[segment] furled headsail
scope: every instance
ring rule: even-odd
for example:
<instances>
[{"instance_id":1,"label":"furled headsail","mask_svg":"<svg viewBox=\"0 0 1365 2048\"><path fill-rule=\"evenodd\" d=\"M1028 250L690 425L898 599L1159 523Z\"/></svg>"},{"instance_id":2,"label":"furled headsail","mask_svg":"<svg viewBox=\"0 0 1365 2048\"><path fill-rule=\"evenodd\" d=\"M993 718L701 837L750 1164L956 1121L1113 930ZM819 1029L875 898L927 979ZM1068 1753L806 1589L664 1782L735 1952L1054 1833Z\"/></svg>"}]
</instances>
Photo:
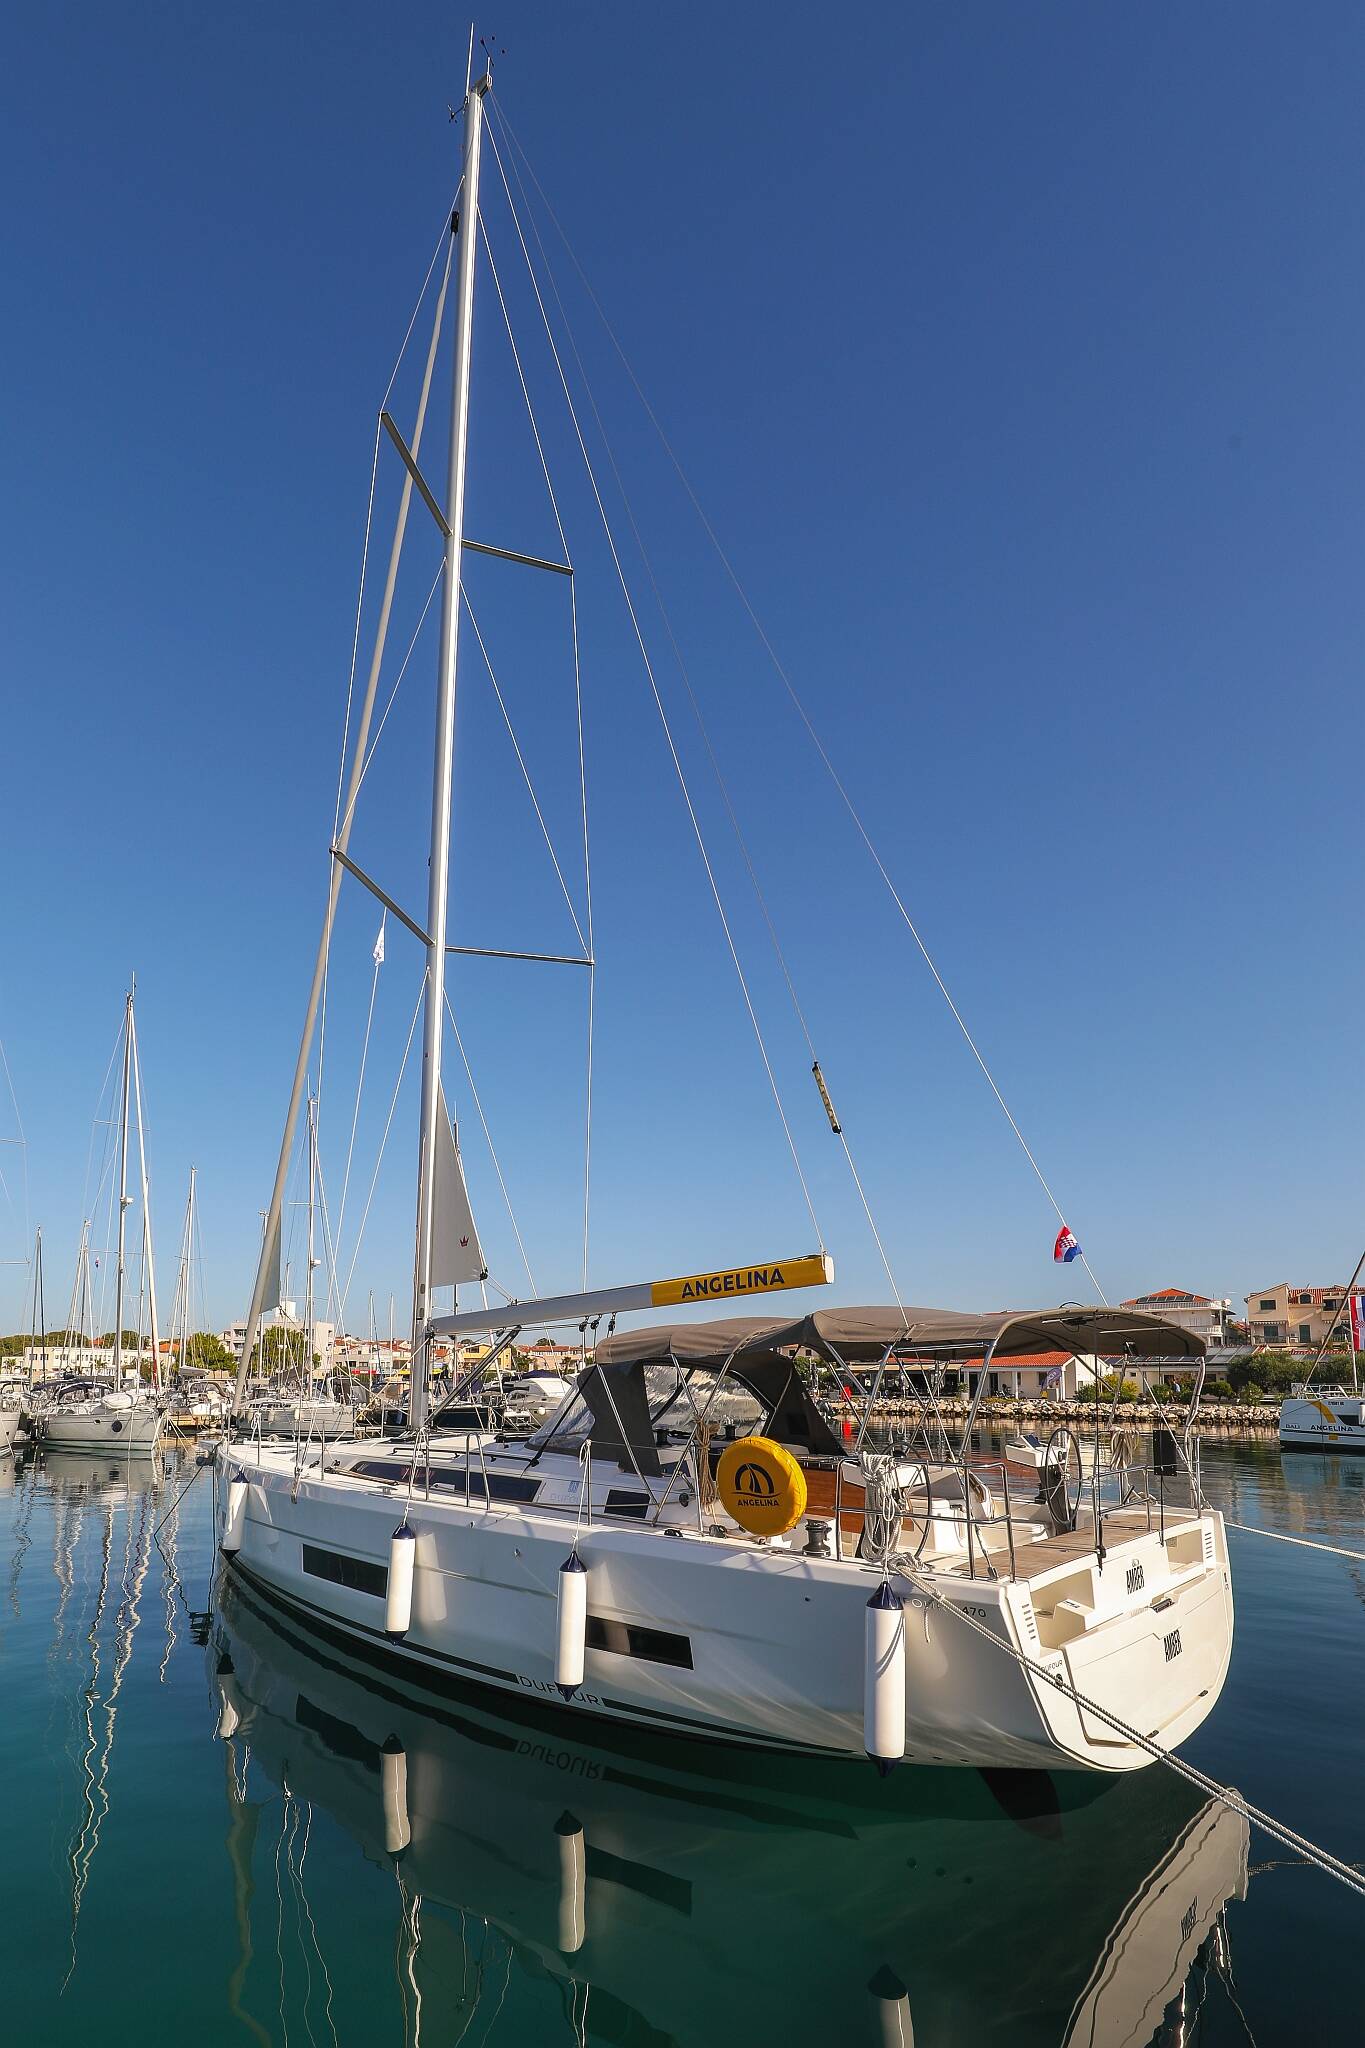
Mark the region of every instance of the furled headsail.
<instances>
[{"instance_id":1,"label":"furled headsail","mask_svg":"<svg viewBox=\"0 0 1365 2048\"><path fill-rule=\"evenodd\" d=\"M484 1280L488 1275L469 1200L458 1146L442 1089L438 1095L433 1223L432 1285L445 1285Z\"/></svg>"}]
</instances>

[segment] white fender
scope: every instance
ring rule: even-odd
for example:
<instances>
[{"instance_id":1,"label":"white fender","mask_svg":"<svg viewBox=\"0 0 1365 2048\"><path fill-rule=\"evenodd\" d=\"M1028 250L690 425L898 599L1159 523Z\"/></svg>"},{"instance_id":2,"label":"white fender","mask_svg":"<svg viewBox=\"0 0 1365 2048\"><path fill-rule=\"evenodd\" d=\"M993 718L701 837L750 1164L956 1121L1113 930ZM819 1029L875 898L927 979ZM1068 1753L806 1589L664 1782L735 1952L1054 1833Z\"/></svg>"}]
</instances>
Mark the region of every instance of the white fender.
<instances>
[{"instance_id":1,"label":"white fender","mask_svg":"<svg viewBox=\"0 0 1365 2048\"><path fill-rule=\"evenodd\" d=\"M566 1955L576 1954L585 1940L585 1837L582 1824L567 1810L556 1824L558 1843L560 1881L558 1919L558 1948Z\"/></svg>"},{"instance_id":2,"label":"white fender","mask_svg":"<svg viewBox=\"0 0 1365 2048\"><path fill-rule=\"evenodd\" d=\"M392 1640L402 1640L411 1625L416 1542L415 1534L405 1522L394 1531L390 1543L385 1621L385 1633Z\"/></svg>"},{"instance_id":3,"label":"white fender","mask_svg":"<svg viewBox=\"0 0 1365 2048\"><path fill-rule=\"evenodd\" d=\"M396 1860L411 1842L411 1829L408 1803L406 1754L398 1737L390 1735L381 1748L381 1774L385 1843L386 1852Z\"/></svg>"},{"instance_id":4,"label":"white fender","mask_svg":"<svg viewBox=\"0 0 1365 2048\"><path fill-rule=\"evenodd\" d=\"M900 1979L888 1966L882 1965L870 1980L868 1988L877 2005L879 2025L879 2039L883 2048L913 2048L914 2033L907 1989Z\"/></svg>"},{"instance_id":5,"label":"white fender","mask_svg":"<svg viewBox=\"0 0 1365 2048\"><path fill-rule=\"evenodd\" d=\"M583 1681L587 1609L587 1570L575 1551L561 1565L559 1573L558 1598L558 1624L555 1669L555 1682L563 1698L571 1699Z\"/></svg>"},{"instance_id":6,"label":"white fender","mask_svg":"<svg viewBox=\"0 0 1365 2048\"><path fill-rule=\"evenodd\" d=\"M216 1675L216 1683L220 1701L220 1712L215 1731L216 1739L229 1741L236 1733L241 1723L241 1712L237 1703L239 1696L231 1657L224 1652L219 1659Z\"/></svg>"},{"instance_id":7,"label":"white fender","mask_svg":"<svg viewBox=\"0 0 1365 2048\"><path fill-rule=\"evenodd\" d=\"M906 1743L905 1718L905 1635L903 1603L886 1581L866 1605L864 1731L865 1749L884 1777L904 1755Z\"/></svg>"},{"instance_id":8,"label":"white fender","mask_svg":"<svg viewBox=\"0 0 1365 2048\"><path fill-rule=\"evenodd\" d=\"M239 1551L243 1540L249 1487L241 1471L235 1471L231 1479L228 1490L227 1505L220 1548L224 1555L232 1555Z\"/></svg>"}]
</instances>

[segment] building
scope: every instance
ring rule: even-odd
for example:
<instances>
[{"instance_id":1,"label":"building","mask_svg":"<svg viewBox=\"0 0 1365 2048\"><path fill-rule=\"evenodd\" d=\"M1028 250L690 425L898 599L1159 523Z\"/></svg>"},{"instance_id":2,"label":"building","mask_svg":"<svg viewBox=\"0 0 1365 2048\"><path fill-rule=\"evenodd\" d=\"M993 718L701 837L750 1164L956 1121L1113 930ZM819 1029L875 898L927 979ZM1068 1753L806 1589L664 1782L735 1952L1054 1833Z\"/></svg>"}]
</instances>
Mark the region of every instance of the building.
<instances>
[{"instance_id":1,"label":"building","mask_svg":"<svg viewBox=\"0 0 1365 2048\"><path fill-rule=\"evenodd\" d=\"M1248 1334L1253 1347L1317 1348L1325 1341L1335 1319L1338 1335L1345 1346L1345 1285L1306 1287L1281 1283L1255 1291L1246 1297Z\"/></svg>"},{"instance_id":2,"label":"building","mask_svg":"<svg viewBox=\"0 0 1365 2048\"><path fill-rule=\"evenodd\" d=\"M1166 1287L1120 1303L1123 1308L1160 1316L1199 1338L1207 1349L1219 1349L1227 1345L1232 1305L1231 1298L1210 1298L1178 1287Z\"/></svg>"},{"instance_id":3,"label":"building","mask_svg":"<svg viewBox=\"0 0 1365 2048\"><path fill-rule=\"evenodd\" d=\"M335 1327L331 1322L314 1320L312 1349L320 1371L332 1370ZM276 1327L297 1331L302 1328L301 1320L293 1312L293 1304L284 1304L261 1317L261 1330ZM246 1335L246 1321L238 1321L221 1332L221 1341L234 1358L240 1362Z\"/></svg>"}]
</instances>

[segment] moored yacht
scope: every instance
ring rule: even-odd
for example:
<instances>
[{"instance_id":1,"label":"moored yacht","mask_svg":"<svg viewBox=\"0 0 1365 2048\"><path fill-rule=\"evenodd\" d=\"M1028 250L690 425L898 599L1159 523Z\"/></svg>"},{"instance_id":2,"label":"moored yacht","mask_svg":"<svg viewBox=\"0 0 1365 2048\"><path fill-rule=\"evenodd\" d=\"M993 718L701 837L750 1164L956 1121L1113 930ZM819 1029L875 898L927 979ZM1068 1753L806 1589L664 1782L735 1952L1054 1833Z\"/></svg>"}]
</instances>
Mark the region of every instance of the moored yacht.
<instances>
[{"instance_id":1,"label":"moored yacht","mask_svg":"<svg viewBox=\"0 0 1365 2048\"><path fill-rule=\"evenodd\" d=\"M986 1314L875 1305L697 1323L698 1307L754 1308L757 1298L830 1285L834 1266L826 1250L589 1291L494 1302L442 1086L446 972L449 944L448 889L465 475L485 76L465 96L462 206L450 223L456 310L447 500L438 506L416 453L442 324L443 284L411 451L386 412L382 418L406 468L389 590L415 483L445 538L427 917L402 921L425 946L410 1430L406 1442L269 1444L256 1434L219 1449L216 1479L219 1541L230 1572L324 1635L428 1682L441 1675L562 1703L574 1716L754 1749L875 1761L1132 1771L1182 1743L1210 1713L1226 1677L1232 1630L1231 1586L1222 1518L1202 1500L1192 1433L1204 1360L1200 1341L1161 1319L1123 1310L1063 1308ZM1148 1462L1125 1461L1111 1498L1070 1430L1055 1432L1024 1484L972 1453L975 1410L952 1444L929 1377L923 1428L892 1451L876 1447L868 1425L884 1372L925 1359L959 1371L978 1361L977 1400L993 1366L1042 1350L1195 1375L1182 1441L1156 1431ZM429 1407L430 1364L438 1343L483 1340L480 1380L528 1331L574 1331L593 1360L550 1418L521 1441ZM376 892L345 850L366 756L388 615L385 607L350 760L324 924L247 1323L236 1396L239 1416L261 1311L278 1293L280 1227L343 871ZM806 1384L810 1360L838 1374L859 1425L836 1436ZM479 1288L482 1306L437 1312L437 1288ZM572 579L572 566L484 546L483 553ZM657 1319L644 1329L614 1330L616 1318L643 1312ZM310 1187L316 1160L315 1110L309 1095ZM831 1128L841 1129L815 1064ZM475 1374L451 1398L469 1401Z\"/></svg>"}]
</instances>

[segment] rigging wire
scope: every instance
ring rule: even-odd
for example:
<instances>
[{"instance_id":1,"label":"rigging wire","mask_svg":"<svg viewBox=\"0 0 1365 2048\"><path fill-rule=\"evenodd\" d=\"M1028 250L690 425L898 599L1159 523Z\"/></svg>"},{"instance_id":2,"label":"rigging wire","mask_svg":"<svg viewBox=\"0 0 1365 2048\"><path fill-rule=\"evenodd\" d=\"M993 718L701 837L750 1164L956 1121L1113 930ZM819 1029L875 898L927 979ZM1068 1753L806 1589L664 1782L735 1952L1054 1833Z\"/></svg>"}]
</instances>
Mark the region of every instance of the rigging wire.
<instances>
[{"instance_id":1,"label":"rigging wire","mask_svg":"<svg viewBox=\"0 0 1365 2048\"><path fill-rule=\"evenodd\" d=\"M853 824L962 1035L1060 1223L1065 1227L1067 1219L1056 1197L903 900L867 828L776 651L741 580L639 380L499 99L498 114L509 141L520 159L556 231L723 568ZM1105 1306L1108 1300L1083 1250L1078 1257ZM506 189L507 181L495 142L494 155ZM536 231L528 200L526 209ZM549 265L541 244L542 259Z\"/></svg>"},{"instance_id":2,"label":"rigging wire","mask_svg":"<svg viewBox=\"0 0 1365 2048\"><path fill-rule=\"evenodd\" d=\"M424 997L426 977L424 973L421 983L381 1139L345 1285L341 1295L341 1320L344 1326L346 1318L346 1305L361 1247L395 1110Z\"/></svg>"},{"instance_id":3,"label":"rigging wire","mask_svg":"<svg viewBox=\"0 0 1365 2048\"><path fill-rule=\"evenodd\" d=\"M740 988L804 1200L820 1248L824 1244L811 1193L737 947L680 756L620 558L615 539L560 356L490 122L488 134L564 396L659 719Z\"/></svg>"},{"instance_id":4,"label":"rigging wire","mask_svg":"<svg viewBox=\"0 0 1365 2048\"><path fill-rule=\"evenodd\" d=\"M591 1155L594 1061L596 964L593 937L593 906L587 798L582 686L576 578L570 573L569 584L585 898L586 941L584 950L589 962L586 1013L582 1282L585 1291L588 1283L591 1193ZM559 537L564 563L571 563L571 555L532 399L482 213L479 224L488 262Z\"/></svg>"},{"instance_id":5,"label":"rigging wire","mask_svg":"<svg viewBox=\"0 0 1365 2048\"><path fill-rule=\"evenodd\" d=\"M483 636L467 590L462 581L461 594L497 701L567 906L580 947L587 953L587 942L570 894L554 844Z\"/></svg>"},{"instance_id":6,"label":"rigging wire","mask_svg":"<svg viewBox=\"0 0 1365 2048\"><path fill-rule=\"evenodd\" d=\"M453 1031L468 1083L513 1230L532 1295L538 1292L511 1199L494 1144L489 1124L482 1105L464 1043L447 993L445 997L446 1013Z\"/></svg>"},{"instance_id":7,"label":"rigging wire","mask_svg":"<svg viewBox=\"0 0 1365 2048\"><path fill-rule=\"evenodd\" d=\"M454 200L443 216L442 226L388 381L376 421L358 587L337 776L332 844L336 844L340 823L358 657L359 639L364 607L378 471L378 462L383 430L382 421L443 246L446 250L446 277L448 281L453 243L449 224L460 194L458 186ZM329 962L324 962L318 1034L317 1087L320 1119L325 1052Z\"/></svg>"},{"instance_id":8,"label":"rigging wire","mask_svg":"<svg viewBox=\"0 0 1365 2048\"><path fill-rule=\"evenodd\" d=\"M707 725L648 550L571 325L545 251L532 219L531 225L572 353L638 550L704 746L760 910L818 1081L833 1133L838 1138L870 1231L899 1309L904 1310L904 1301L854 1159L846 1131L834 1115L822 1082L816 1048L752 855Z\"/></svg>"}]
</instances>

